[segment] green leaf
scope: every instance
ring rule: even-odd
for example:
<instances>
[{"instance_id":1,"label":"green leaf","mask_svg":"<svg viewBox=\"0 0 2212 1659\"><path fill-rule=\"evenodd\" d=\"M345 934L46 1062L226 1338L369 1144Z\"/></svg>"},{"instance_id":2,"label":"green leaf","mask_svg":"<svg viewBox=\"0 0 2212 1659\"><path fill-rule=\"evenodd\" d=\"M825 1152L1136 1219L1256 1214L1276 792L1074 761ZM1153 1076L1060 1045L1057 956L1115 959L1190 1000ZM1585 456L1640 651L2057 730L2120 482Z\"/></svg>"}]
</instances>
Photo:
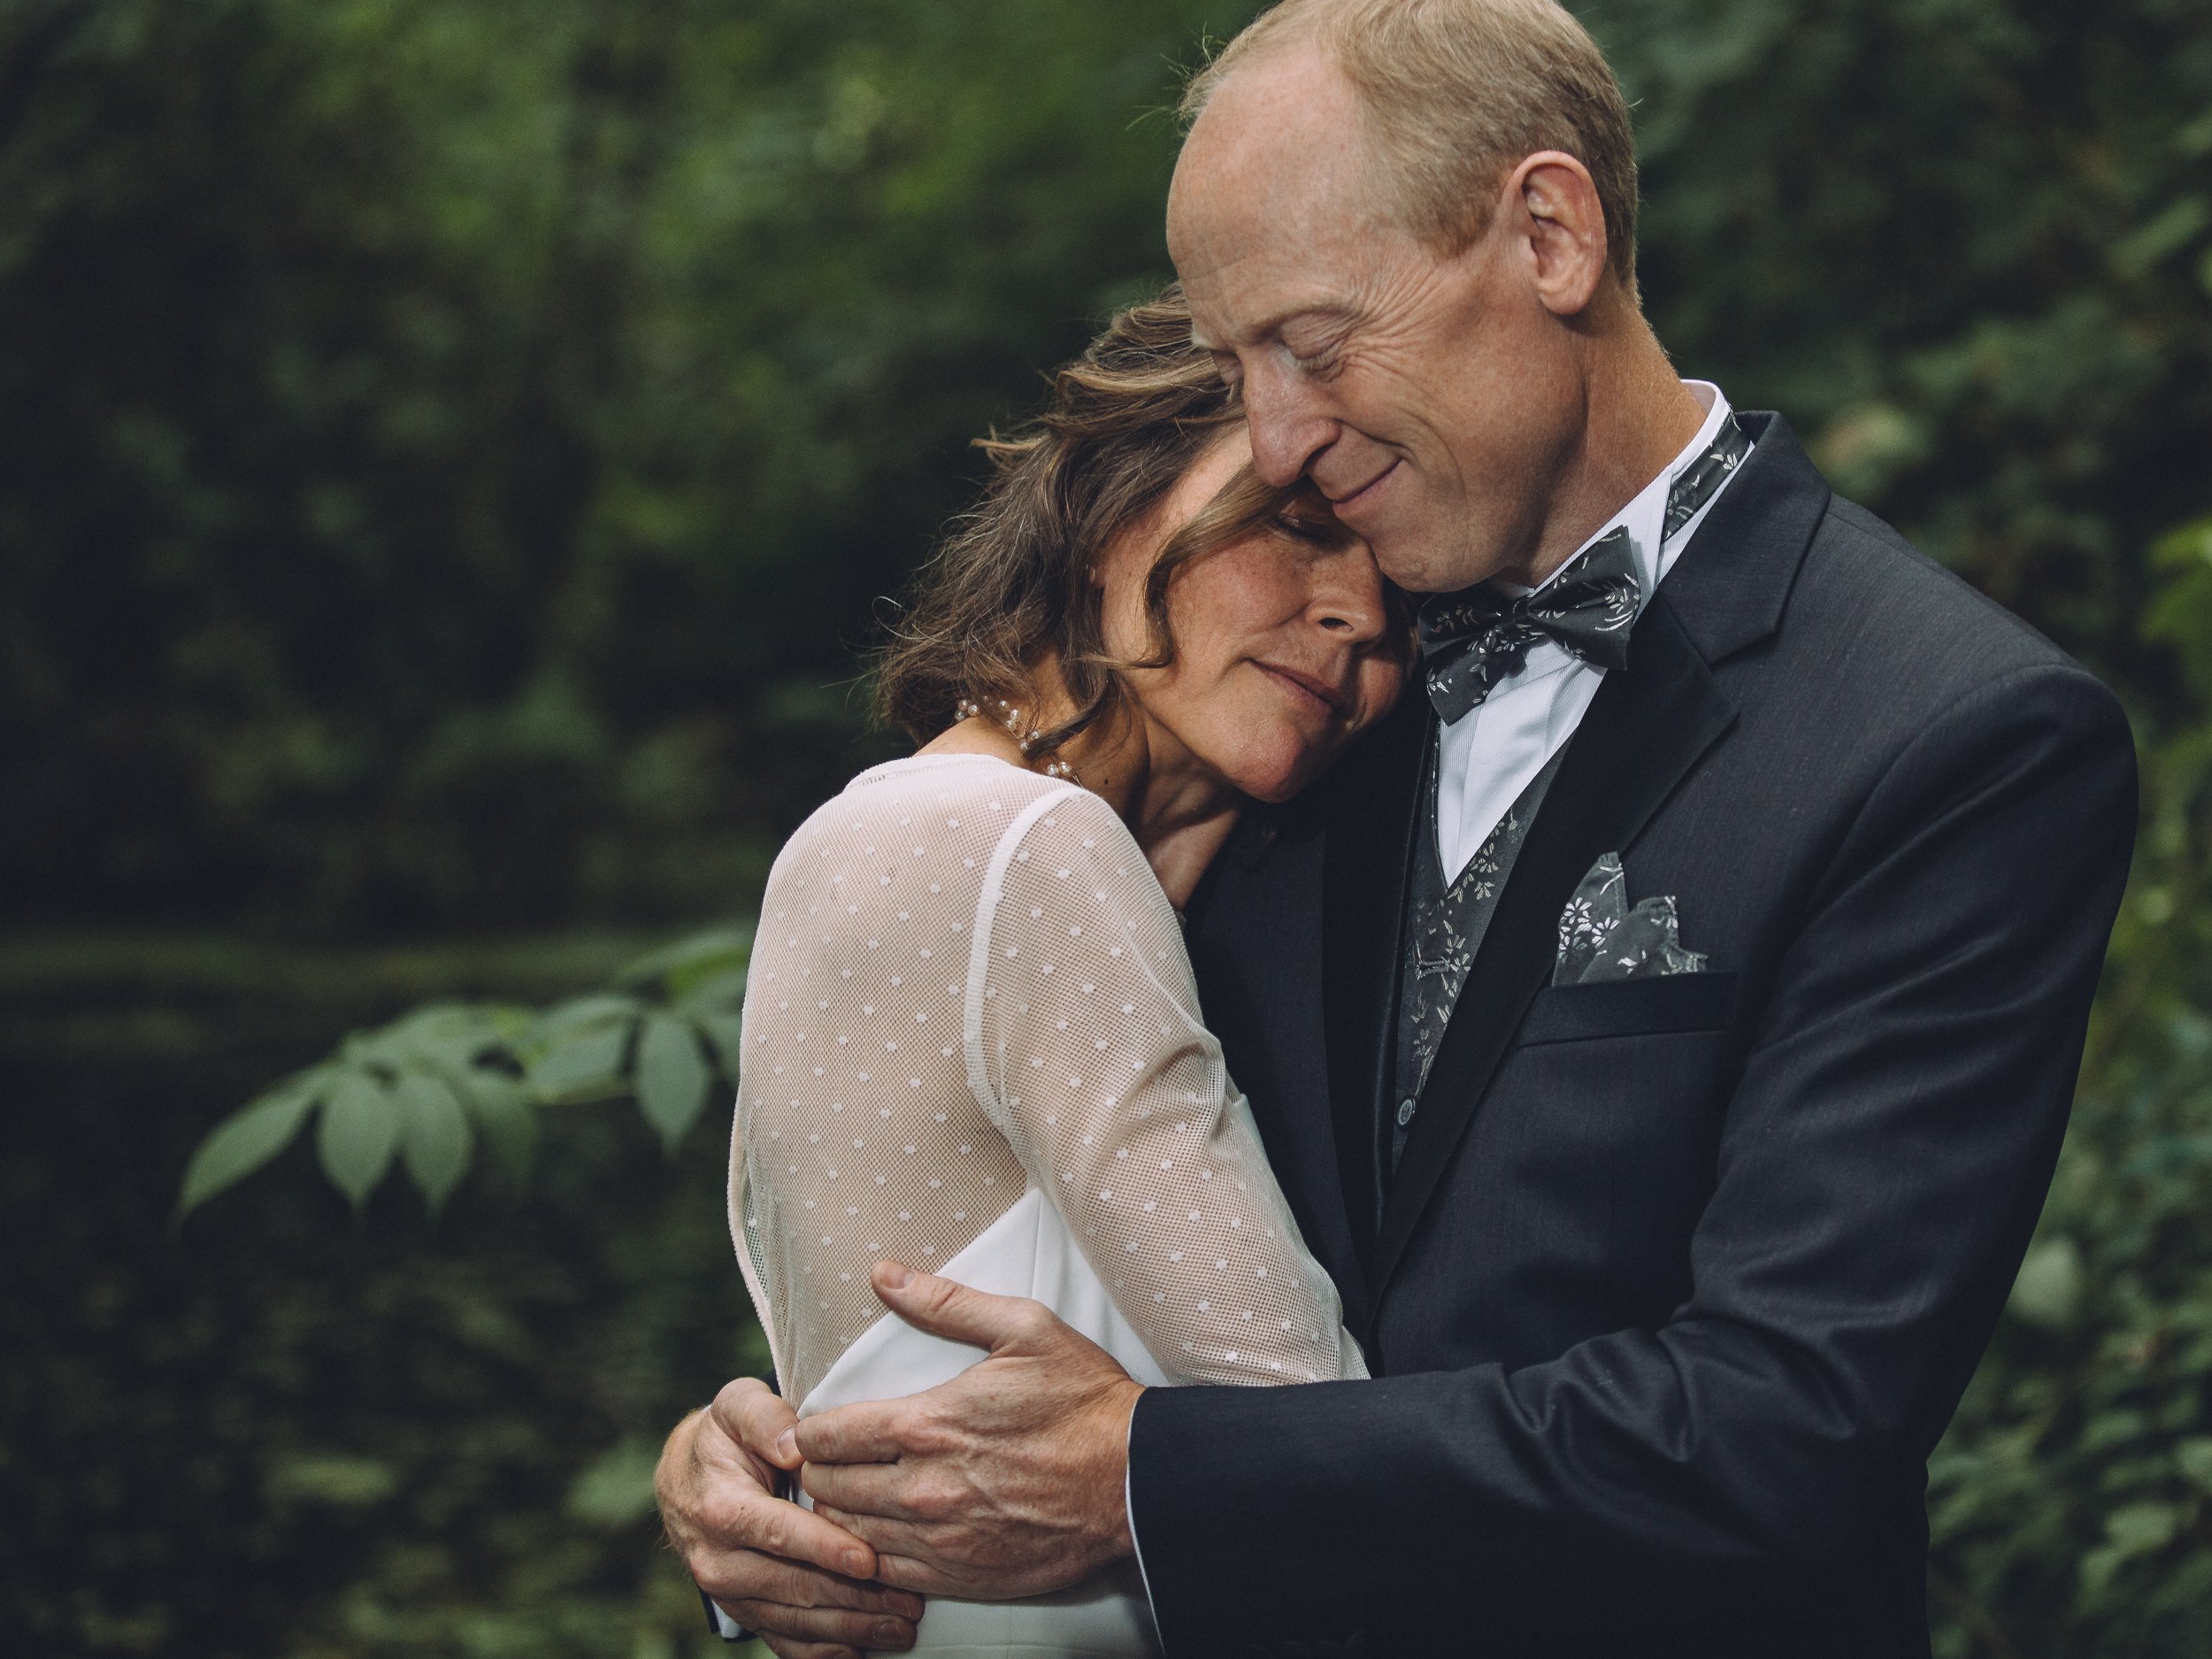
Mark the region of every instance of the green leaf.
<instances>
[{"instance_id":1,"label":"green leaf","mask_svg":"<svg viewBox=\"0 0 2212 1659\"><path fill-rule=\"evenodd\" d=\"M2184 1477L2203 1492L2212 1494L2212 1436L2193 1436L2182 1440L2176 1448L2176 1463Z\"/></svg>"},{"instance_id":2,"label":"green leaf","mask_svg":"<svg viewBox=\"0 0 2212 1659\"><path fill-rule=\"evenodd\" d=\"M687 1013L715 1012L733 1012L741 1008L747 980L746 972L741 970L715 975L692 986L676 999L673 1005L678 1011Z\"/></svg>"},{"instance_id":3,"label":"green leaf","mask_svg":"<svg viewBox=\"0 0 2212 1659\"><path fill-rule=\"evenodd\" d=\"M341 1074L326 1098L319 1127L319 1151L324 1170L358 1211L390 1168L399 1135L400 1117L396 1101L372 1078L356 1070Z\"/></svg>"},{"instance_id":4,"label":"green leaf","mask_svg":"<svg viewBox=\"0 0 2212 1659\"><path fill-rule=\"evenodd\" d=\"M461 1104L443 1079L421 1071L403 1073L393 1092L401 1110L402 1127L400 1148L403 1162L435 1216L468 1169L473 1148L473 1136Z\"/></svg>"},{"instance_id":5,"label":"green leaf","mask_svg":"<svg viewBox=\"0 0 2212 1659\"><path fill-rule=\"evenodd\" d=\"M392 1047L401 1060L422 1064L445 1072L468 1068L486 1051L503 1049L510 1040L528 1026L529 1011L501 1004L433 1004L410 1014L386 1029Z\"/></svg>"},{"instance_id":6,"label":"green leaf","mask_svg":"<svg viewBox=\"0 0 2212 1659\"><path fill-rule=\"evenodd\" d=\"M618 983L626 987L644 990L657 987L671 999L690 997L708 982L736 976L740 981L749 961L753 935L750 927L732 927L707 931L679 941L627 965L618 977Z\"/></svg>"},{"instance_id":7,"label":"green leaf","mask_svg":"<svg viewBox=\"0 0 2212 1659\"><path fill-rule=\"evenodd\" d=\"M2062 1330L2071 1325L2080 1311L2085 1283L2085 1272L2078 1248L2070 1238L2060 1237L2032 1248L2025 1257L2007 1305L2008 1311L2024 1322L2047 1330Z\"/></svg>"},{"instance_id":8,"label":"green leaf","mask_svg":"<svg viewBox=\"0 0 2212 1659\"><path fill-rule=\"evenodd\" d=\"M634 996L608 993L586 995L558 1004L534 1020L521 1040L526 1048L542 1048L577 1034L602 1030L611 1025L623 1025L643 1010L641 1003Z\"/></svg>"},{"instance_id":9,"label":"green leaf","mask_svg":"<svg viewBox=\"0 0 2212 1659\"><path fill-rule=\"evenodd\" d=\"M621 1023L567 1029L541 1048L530 1064L526 1078L533 1093L541 1100L563 1103L575 1103L616 1097L628 1091L622 1069L633 1022L626 1017Z\"/></svg>"},{"instance_id":10,"label":"green leaf","mask_svg":"<svg viewBox=\"0 0 2212 1659\"><path fill-rule=\"evenodd\" d=\"M355 1508L378 1503L400 1489L399 1472L388 1463L373 1458L336 1454L306 1454L286 1456L270 1470L264 1482L264 1496L273 1507L313 1506Z\"/></svg>"},{"instance_id":11,"label":"green leaf","mask_svg":"<svg viewBox=\"0 0 2212 1659\"><path fill-rule=\"evenodd\" d=\"M704 1035L716 1064L718 1077L728 1087L734 1088L740 1063L742 1025L738 1013L690 1013L691 1023Z\"/></svg>"},{"instance_id":12,"label":"green leaf","mask_svg":"<svg viewBox=\"0 0 2212 1659\"><path fill-rule=\"evenodd\" d=\"M215 1128L193 1154L183 1178L176 1211L177 1219L273 1159L292 1141L313 1103L319 1074L312 1074L239 1110Z\"/></svg>"},{"instance_id":13,"label":"green leaf","mask_svg":"<svg viewBox=\"0 0 2212 1659\"><path fill-rule=\"evenodd\" d=\"M2171 203L2149 222L2115 243L2111 256L2115 269L2131 277L2142 275L2168 255L2190 244L2212 219L2212 208L2202 196L2184 196Z\"/></svg>"},{"instance_id":14,"label":"green leaf","mask_svg":"<svg viewBox=\"0 0 2212 1659\"><path fill-rule=\"evenodd\" d=\"M713 1074L688 1022L657 1013L646 1020L639 1047L636 1068L636 1093L641 1112L660 1134L666 1150L672 1155L703 1109Z\"/></svg>"},{"instance_id":15,"label":"green leaf","mask_svg":"<svg viewBox=\"0 0 2212 1659\"><path fill-rule=\"evenodd\" d=\"M512 1179L519 1183L528 1178L541 1131L536 1109L525 1081L493 1066L472 1066L458 1075L459 1096L488 1146Z\"/></svg>"},{"instance_id":16,"label":"green leaf","mask_svg":"<svg viewBox=\"0 0 2212 1659\"><path fill-rule=\"evenodd\" d=\"M573 1519L612 1530L631 1526L652 1512L655 1502L654 1478L659 1449L656 1444L641 1437L620 1440L582 1470L572 1485L564 1508Z\"/></svg>"},{"instance_id":17,"label":"green leaf","mask_svg":"<svg viewBox=\"0 0 2212 1659\"><path fill-rule=\"evenodd\" d=\"M2178 1534L2183 1519L2180 1510L2171 1504L2144 1502L2123 1506L2108 1513L2104 1520L2108 1542L2084 1556L2080 1571L2085 1586L2093 1593L2103 1590L2118 1567L2129 1560L2162 1549Z\"/></svg>"}]
</instances>

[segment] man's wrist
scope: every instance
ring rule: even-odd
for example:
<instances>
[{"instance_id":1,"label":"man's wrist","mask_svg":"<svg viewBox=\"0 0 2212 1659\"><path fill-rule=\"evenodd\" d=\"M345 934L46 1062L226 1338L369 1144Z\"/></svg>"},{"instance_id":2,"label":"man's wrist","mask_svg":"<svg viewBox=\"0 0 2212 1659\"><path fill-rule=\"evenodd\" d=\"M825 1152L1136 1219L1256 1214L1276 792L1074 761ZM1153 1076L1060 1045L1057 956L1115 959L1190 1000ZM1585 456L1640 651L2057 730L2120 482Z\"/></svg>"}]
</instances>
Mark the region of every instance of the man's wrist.
<instances>
[{"instance_id":1,"label":"man's wrist","mask_svg":"<svg viewBox=\"0 0 2212 1659\"><path fill-rule=\"evenodd\" d=\"M1146 1388L1130 1379L1115 1384L1109 1423L1112 1425L1109 1478L1100 1483L1101 1489L1111 1495L1108 1537L1111 1553L1110 1562L1136 1555L1136 1544L1128 1505L1129 1479L1129 1449L1136 1406Z\"/></svg>"},{"instance_id":2,"label":"man's wrist","mask_svg":"<svg viewBox=\"0 0 2212 1659\"><path fill-rule=\"evenodd\" d=\"M1133 1503L1133 1456L1135 1410L1141 1402L1141 1399L1132 1403L1124 1445L1124 1476L1121 1493L1124 1525L1130 1541L1130 1553L1135 1563L1148 1608L1151 1609L1156 1624L1156 1605L1154 1601L1148 1574L1136 1533Z\"/></svg>"}]
</instances>

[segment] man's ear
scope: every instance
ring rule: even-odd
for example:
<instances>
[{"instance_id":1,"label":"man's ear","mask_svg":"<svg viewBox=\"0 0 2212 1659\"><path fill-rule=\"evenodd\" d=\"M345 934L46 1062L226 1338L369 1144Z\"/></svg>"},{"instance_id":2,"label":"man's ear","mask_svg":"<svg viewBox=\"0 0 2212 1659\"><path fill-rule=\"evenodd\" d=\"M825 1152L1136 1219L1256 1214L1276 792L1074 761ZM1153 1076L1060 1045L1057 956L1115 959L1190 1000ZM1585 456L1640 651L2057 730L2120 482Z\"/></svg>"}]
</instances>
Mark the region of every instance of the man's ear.
<instances>
[{"instance_id":1,"label":"man's ear","mask_svg":"<svg viewBox=\"0 0 2212 1659\"><path fill-rule=\"evenodd\" d=\"M1609 243L1603 211L1594 180L1582 162L1556 150L1538 152L1525 158L1508 177L1499 211L1538 297L1552 313L1563 317L1579 314L1590 304L1608 269Z\"/></svg>"}]
</instances>

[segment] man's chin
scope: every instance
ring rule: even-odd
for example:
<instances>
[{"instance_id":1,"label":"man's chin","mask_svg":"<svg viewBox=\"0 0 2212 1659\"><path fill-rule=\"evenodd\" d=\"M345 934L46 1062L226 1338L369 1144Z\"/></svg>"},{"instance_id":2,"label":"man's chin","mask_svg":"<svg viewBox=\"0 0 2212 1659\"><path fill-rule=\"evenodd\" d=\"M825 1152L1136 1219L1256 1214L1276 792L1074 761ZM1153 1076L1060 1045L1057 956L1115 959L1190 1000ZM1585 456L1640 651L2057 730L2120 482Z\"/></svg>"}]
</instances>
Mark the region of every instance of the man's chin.
<instances>
[{"instance_id":1,"label":"man's chin","mask_svg":"<svg viewBox=\"0 0 2212 1659\"><path fill-rule=\"evenodd\" d=\"M1482 580L1487 572L1478 568L1479 557L1462 541L1411 534L1392 540L1377 540L1370 542L1380 572L1401 589L1416 595L1453 592Z\"/></svg>"}]
</instances>

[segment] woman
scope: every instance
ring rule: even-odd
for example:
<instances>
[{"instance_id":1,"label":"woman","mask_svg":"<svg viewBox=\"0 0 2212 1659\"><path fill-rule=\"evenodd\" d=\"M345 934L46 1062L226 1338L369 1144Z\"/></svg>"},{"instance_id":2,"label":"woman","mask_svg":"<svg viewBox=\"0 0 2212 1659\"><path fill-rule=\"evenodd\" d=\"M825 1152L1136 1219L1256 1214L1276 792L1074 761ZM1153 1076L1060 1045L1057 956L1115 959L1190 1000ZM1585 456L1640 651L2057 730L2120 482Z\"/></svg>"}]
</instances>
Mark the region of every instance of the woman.
<instances>
[{"instance_id":1,"label":"woman","mask_svg":"<svg viewBox=\"0 0 2212 1659\"><path fill-rule=\"evenodd\" d=\"M1199 1008L1177 917L1248 803L1290 798L1387 710L1402 686L1409 640L1369 555L1308 491L1270 489L1252 474L1240 412L1172 293L1125 312L1056 380L1051 409L1028 434L988 445L998 472L985 500L935 560L879 674L882 712L923 741L917 756L864 772L792 837L770 877L748 995L732 1172L733 1230L784 1388L802 1413L932 1387L980 1357L887 1316L869 1286L872 1263L895 1257L995 1292L1037 1297L1148 1383L1268 1384L1365 1375L1333 1286L1305 1248ZM1036 1601L993 1606L933 1600L920 1626L919 1651L1135 1655L1154 1650L1141 1586L1123 1578Z\"/></svg>"}]
</instances>

